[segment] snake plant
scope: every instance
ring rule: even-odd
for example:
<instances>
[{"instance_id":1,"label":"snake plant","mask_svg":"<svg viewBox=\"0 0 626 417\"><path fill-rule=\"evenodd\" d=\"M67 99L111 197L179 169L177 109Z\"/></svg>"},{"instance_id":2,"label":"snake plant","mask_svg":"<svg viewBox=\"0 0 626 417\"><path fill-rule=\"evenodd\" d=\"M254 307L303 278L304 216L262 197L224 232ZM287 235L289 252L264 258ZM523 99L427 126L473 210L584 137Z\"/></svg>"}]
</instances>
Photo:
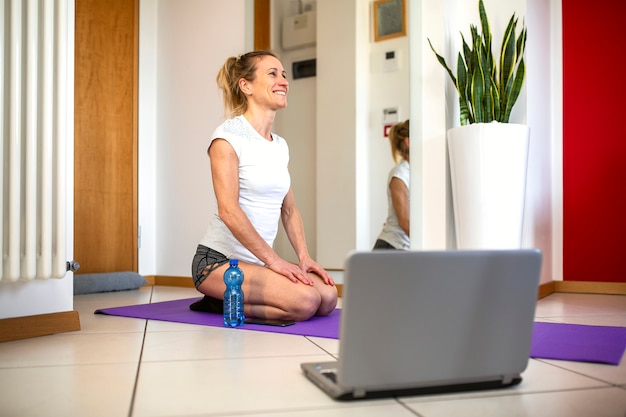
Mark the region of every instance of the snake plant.
<instances>
[{"instance_id":1,"label":"snake plant","mask_svg":"<svg viewBox=\"0 0 626 417\"><path fill-rule=\"evenodd\" d=\"M516 32L518 21L514 13L510 20L504 34L498 63L494 58L492 52L492 36L483 1L479 0L479 10L482 34L479 34L476 25L470 25L472 42L470 47L461 33L463 44L463 53L459 52L458 57L456 78L448 66L444 58L436 52L429 38L428 41L439 62L447 71L459 94L460 114L460 121L461 125L476 123L488 123L494 121L508 123L512 108L519 96L524 80L525 73L524 54L527 35L527 30L522 23L520 35L516 39Z\"/></svg>"}]
</instances>

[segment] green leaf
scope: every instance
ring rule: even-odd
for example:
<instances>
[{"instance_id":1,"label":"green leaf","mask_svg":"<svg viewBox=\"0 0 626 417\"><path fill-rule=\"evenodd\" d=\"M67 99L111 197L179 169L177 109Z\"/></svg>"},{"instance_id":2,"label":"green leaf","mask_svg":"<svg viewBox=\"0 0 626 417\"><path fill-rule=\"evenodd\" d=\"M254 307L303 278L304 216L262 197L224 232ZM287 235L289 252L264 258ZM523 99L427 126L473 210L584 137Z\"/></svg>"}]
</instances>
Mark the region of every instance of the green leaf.
<instances>
[{"instance_id":1,"label":"green leaf","mask_svg":"<svg viewBox=\"0 0 626 417\"><path fill-rule=\"evenodd\" d=\"M432 50L435 54L439 62L447 71L455 86L457 82L455 77L451 70L449 68L445 60L442 56L437 53L432 45L431 41L427 37L430 46Z\"/></svg>"},{"instance_id":2,"label":"green leaf","mask_svg":"<svg viewBox=\"0 0 626 417\"><path fill-rule=\"evenodd\" d=\"M457 62L457 82L456 86L459 94L460 120L461 125L464 125L473 119L471 115L471 110L468 105L469 100L470 101L468 85L468 75L467 70L461 54L459 52Z\"/></svg>"},{"instance_id":3,"label":"green leaf","mask_svg":"<svg viewBox=\"0 0 626 417\"><path fill-rule=\"evenodd\" d=\"M525 66L523 58L522 58L517 69L517 71L511 86L510 93L508 97L506 105L506 109L503 115L501 122L505 123L509 122L510 115L513 106L517 100L521 91L523 84L525 73Z\"/></svg>"},{"instance_id":4,"label":"green leaf","mask_svg":"<svg viewBox=\"0 0 626 417\"><path fill-rule=\"evenodd\" d=\"M467 64L468 66L471 64L472 50L467 43L462 33L461 32L463 54L464 60Z\"/></svg>"},{"instance_id":5,"label":"green leaf","mask_svg":"<svg viewBox=\"0 0 626 417\"><path fill-rule=\"evenodd\" d=\"M493 119L493 112L494 107L492 99L493 98L492 89L493 84L491 74L490 61L488 57L491 54L487 54L484 50L481 56L481 63L482 83L484 87L484 95L482 101L483 113L483 118L482 122L487 123L491 122Z\"/></svg>"},{"instance_id":6,"label":"green leaf","mask_svg":"<svg viewBox=\"0 0 626 417\"><path fill-rule=\"evenodd\" d=\"M492 52L492 37L489 23L485 9L484 5L483 0L479 0L479 13L480 17L482 34L483 42L483 50L487 52L487 64L484 68L492 68L493 63Z\"/></svg>"},{"instance_id":7,"label":"green leaf","mask_svg":"<svg viewBox=\"0 0 626 417\"><path fill-rule=\"evenodd\" d=\"M523 28L521 33L517 41L516 49L518 57L522 57L524 53L525 49L526 40L527 34L527 29Z\"/></svg>"},{"instance_id":8,"label":"green leaf","mask_svg":"<svg viewBox=\"0 0 626 417\"><path fill-rule=\"evenodd\" d=\"M482 68L479 63L472 75L471 100L473 104L475 120L476 123L480 123L484 121L484 112L483 101L485 94L484 76Z\"/></svg>"},{"instance_id":9,"label":"green leaf","mask_svg":"<svg viewBox=\"0 0 626 417\"><path fill-rule=\"evenodd\" d=\"M471 42L468 43L461 32L462 52L458 53L456 78L443 57L436 52L429 39L428 41L439 62L447 71L459 94L460 120L461 125L497 120L501 122L508 122L512 108L519 97L523 85L525 74L525 65L523 57L527 38L527 30L522 23L518 38L516 37L518 20L513 13L509 21L502 40L499 59L494 59L492 48L492 36L488 19L483 0L479 0L478 6L480 19L481 34L475 25L470 24Z\"/></svg>"},{"instance_id":10,"label":"green leaf","mask_svg":"<svg viewBox=\"0 0 626 417\"><path fill-rule=\"evenodd\" d=\"M491 86L490 90L492 103L492 120L499 121L500 116L501 112L500 99L499 91L496 84L496 79L492 77L491 79Z\"/></svg>"},{"instance_id":11,"label":"green leaf","mask_svg":"<svg viewBox=\"0 0 626 417\"><path fill-rule=\"evenodd\" d=\"M503 40L500 53L500 74L499 85L503 88L507 88L509 84L509 81L513 74L515 68L517 57L516 52L517 52L515 36L515 31L516 21L513 15L510 20L503 36ZM509 94L505 94L503 98L504 100Z\"/></svg>"}]
</instances>

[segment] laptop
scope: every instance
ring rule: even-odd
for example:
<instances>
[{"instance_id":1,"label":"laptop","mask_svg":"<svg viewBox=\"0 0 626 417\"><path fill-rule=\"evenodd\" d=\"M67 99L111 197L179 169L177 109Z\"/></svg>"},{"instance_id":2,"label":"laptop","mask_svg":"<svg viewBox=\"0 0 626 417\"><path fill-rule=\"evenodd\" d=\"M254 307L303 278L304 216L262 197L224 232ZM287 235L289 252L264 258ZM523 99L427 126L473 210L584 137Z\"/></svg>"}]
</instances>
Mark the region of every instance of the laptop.
<instances>
[{"instance_id":1,"label":"laptop","mask_svg":"<svg viewBox=\"0 0 626 417\"><path fill-rule=\"evenodd\" d=\"M335 400L354 400L502 388L519 384L529 357L542 258L539 250L519 250L419 251L401 251L383 250L349 253L345 264L338 360L318 363L310 362L301 364L304 375Z\"/></svg>"}]
</instances>

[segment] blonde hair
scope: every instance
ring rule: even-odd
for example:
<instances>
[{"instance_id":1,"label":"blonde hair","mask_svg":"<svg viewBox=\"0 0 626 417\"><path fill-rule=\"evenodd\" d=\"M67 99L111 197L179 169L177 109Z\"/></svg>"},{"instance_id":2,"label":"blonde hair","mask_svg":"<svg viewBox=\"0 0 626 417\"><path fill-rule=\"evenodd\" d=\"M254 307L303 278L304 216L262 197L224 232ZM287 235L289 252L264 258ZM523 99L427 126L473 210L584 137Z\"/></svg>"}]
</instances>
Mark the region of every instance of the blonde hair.
<instances>
[{"instance_id":1,"label":"blonde hair","mask_svg":"<svg viewBox=\"0 0 626 417\"><path fill-rule=\"evenodd\" d=\"M246 95L241 90L239 86L239 80L243 78L250 82L254 81L256 68L258 61L264 56L278 57L271 51L259 50L257 51L252 51L236 57L229 57L217 74L216 80L218 87L222 90L225 113L228 117L234 117L243 114L247 109L248 104Z\"/></svg>"},{"instance_id":2,"label":"blonde hair","mask_svg":"<svg viewBox=\"0 0 626 417\"><path fill-rule=\"evenodd\" d=\"M393 160L397 163L400 159L409 160L409 147L405 143L405 138L409 137L409 120L407 119L406 121L395 124L390 130L389 135L389 139L391 147L391 151Z\"/></svg>"}]
</instances>

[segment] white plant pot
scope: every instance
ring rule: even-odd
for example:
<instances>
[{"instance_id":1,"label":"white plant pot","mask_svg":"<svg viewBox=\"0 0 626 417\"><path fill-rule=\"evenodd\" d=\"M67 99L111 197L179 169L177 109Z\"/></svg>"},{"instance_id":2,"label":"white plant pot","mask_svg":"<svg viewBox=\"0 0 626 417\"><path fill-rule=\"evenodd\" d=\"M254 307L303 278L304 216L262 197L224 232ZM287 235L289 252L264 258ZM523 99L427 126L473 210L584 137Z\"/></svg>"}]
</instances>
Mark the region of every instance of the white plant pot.
<instances>
[{"instance_id":1,"label":"white plant pot","mask_svg":"<svg viewBox=\"0 0 626 417\"><path fill-rule=\"evenodd\" d=\"M453 128L448 131L448 141L457 248L462 249L516 249L521 248L529 137L529 128L525 125L495 122L486 124L480 123Z\"/></svg>"}]
</instances>

